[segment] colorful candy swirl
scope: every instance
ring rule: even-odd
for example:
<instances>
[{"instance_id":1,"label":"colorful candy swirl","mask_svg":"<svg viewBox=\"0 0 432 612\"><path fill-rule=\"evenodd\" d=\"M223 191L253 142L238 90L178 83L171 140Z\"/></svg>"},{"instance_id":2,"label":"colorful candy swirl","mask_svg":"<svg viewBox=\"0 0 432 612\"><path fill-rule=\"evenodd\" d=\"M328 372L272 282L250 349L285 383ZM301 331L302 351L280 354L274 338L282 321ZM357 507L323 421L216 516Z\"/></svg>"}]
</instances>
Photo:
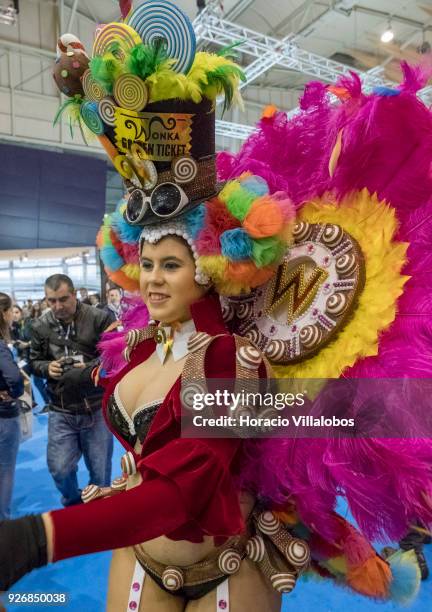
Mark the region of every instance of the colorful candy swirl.
<instances>
[{"instance_id":1,"label":"colorful candy swirl","mask_svg":"<svg viewBox=\"0 0 432 612\"><path fill-rule=\"evenodd\" d=\"M98 106L96 102L92 101L87 101L82 104L80 110L81 117L85 124L90 130L92 132L97 135L102 135L104 132L104 125L102 120L98 112Z\"/></svg>"},{"instance_id":2,"label":"colorful candy swirl","mask_svg":"<svg viewBox=\"0 0 432 612\"><path fill-rule=\"evenodd\" d=\"M81 78L81 80L84 92L87 99L93 101L98 102L104 98L108 93L105 88L96 81L92 75L90 69L87 69Z\"/></svg>"},{"instance_id":3,"label":"colorful candy swirl","mask_svg":"<svg viewBox=\"0 0 432 612\"><path fill-rule=\"evenodd\" d=\"M139 111L143 109L147 103L148 99L148 91L146 85L138 76L130 74L124 74L116 79L114 86L114 97L119 106L130 110Z\"/></svg>"}]
</instances>

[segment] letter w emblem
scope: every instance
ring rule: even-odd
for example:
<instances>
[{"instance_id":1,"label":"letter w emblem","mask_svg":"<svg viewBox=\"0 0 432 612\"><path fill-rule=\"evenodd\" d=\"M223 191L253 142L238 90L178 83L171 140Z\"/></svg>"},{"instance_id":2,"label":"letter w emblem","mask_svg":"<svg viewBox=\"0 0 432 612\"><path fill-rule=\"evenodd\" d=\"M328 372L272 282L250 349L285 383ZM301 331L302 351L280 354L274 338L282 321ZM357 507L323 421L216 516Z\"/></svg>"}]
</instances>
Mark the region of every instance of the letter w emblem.
<instances>
[{"instance_id":1,"label":"letter w emblem","mask_svg":"<svg viewBox=\"0 0 432 612\"><path fill-rule=\"evenodd\" d=\"M316 266L310 267L311 259L306 262L304 258L299 258L293 261L285 261L278 269L276 274L271 283L266 295L265 308L267 314L273 313L274 316L276 311L286 313L288 325L292 323L303 314L312 303L320 287L324 282L328 275L326 271Z\"/></svg>"}]
</instances>

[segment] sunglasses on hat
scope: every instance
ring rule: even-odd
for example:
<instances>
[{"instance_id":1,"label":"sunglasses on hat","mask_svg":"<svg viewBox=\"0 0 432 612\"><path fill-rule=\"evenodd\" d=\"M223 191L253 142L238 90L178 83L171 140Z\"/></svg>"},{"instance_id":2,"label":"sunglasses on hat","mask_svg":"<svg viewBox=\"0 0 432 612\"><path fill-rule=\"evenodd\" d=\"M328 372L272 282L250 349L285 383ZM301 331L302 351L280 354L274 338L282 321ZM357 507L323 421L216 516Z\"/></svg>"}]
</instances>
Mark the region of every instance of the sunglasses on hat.
<instances>
[{"instance_id":1,"label":"sunglasses on hat","mask_svg":"<svg viewBox=\"0 0 432 612\"><path fill-rule=\"evenodd\" d=\"M127 222L132 225L142 224L146 216L147 219L153 215L162 219L167 219L177 215L182 211L189 202L189 198L180 186L174 183L166 182L158 185L154 188L150 196L146 196L144 192L140 189L134 189L131 193L129 197L124 215Z\"/></svg>"}]
</instances>

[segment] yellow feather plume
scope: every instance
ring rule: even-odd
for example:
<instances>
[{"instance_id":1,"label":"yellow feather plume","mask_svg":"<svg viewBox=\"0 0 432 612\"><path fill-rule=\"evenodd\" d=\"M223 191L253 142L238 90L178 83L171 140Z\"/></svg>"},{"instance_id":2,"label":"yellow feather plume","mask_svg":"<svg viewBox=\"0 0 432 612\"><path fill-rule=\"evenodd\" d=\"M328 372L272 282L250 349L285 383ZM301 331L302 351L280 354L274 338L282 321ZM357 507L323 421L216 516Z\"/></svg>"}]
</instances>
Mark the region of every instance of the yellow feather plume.
<instances>
[{"instance_id":1,"label":"yellow feather plume","mask_svg":"<svg viewBox=\"0 0 432 612\"><path fill-rule=\"evenodd\" d=\"M138 264L135 264L129 263L124 265L121 269L128 278L138 281L140 276L140 268Z\"/></svg>"},{"instance_id":2,"label":"yellow feather plume","mask_svg":"<svg viewBox=\"0 0 432 612\"><path fill-rule=\"evenodd\" d=\"M149 88L150 102L154 102L173 98L186 99L188 98L187 91L187 77L183 74L177 73L172 70L170 62L165 62L151 75L146 80L146 84Z\"/></svg>"}]
</instances>

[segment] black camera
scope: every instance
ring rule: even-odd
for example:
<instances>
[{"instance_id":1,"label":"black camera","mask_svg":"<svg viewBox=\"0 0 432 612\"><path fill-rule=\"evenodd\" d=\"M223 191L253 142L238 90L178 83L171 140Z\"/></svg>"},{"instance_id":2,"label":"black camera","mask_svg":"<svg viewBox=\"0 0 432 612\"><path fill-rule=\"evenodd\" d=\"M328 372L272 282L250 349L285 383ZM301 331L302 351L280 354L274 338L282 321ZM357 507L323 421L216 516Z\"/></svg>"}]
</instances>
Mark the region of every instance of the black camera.
<instances>
[{"instance_id":1,"label":"black camera","mask_svg":"<svg viewBox=\"0 0 432 612\"><path fill-rule=\"evenodd\" d=\"M73 369L75 363L79 363L79 360L77 360L72 357L66 357L62 360L61 365L62 369L63 373L64 373Z\"/></svg>"}]
</instances>

